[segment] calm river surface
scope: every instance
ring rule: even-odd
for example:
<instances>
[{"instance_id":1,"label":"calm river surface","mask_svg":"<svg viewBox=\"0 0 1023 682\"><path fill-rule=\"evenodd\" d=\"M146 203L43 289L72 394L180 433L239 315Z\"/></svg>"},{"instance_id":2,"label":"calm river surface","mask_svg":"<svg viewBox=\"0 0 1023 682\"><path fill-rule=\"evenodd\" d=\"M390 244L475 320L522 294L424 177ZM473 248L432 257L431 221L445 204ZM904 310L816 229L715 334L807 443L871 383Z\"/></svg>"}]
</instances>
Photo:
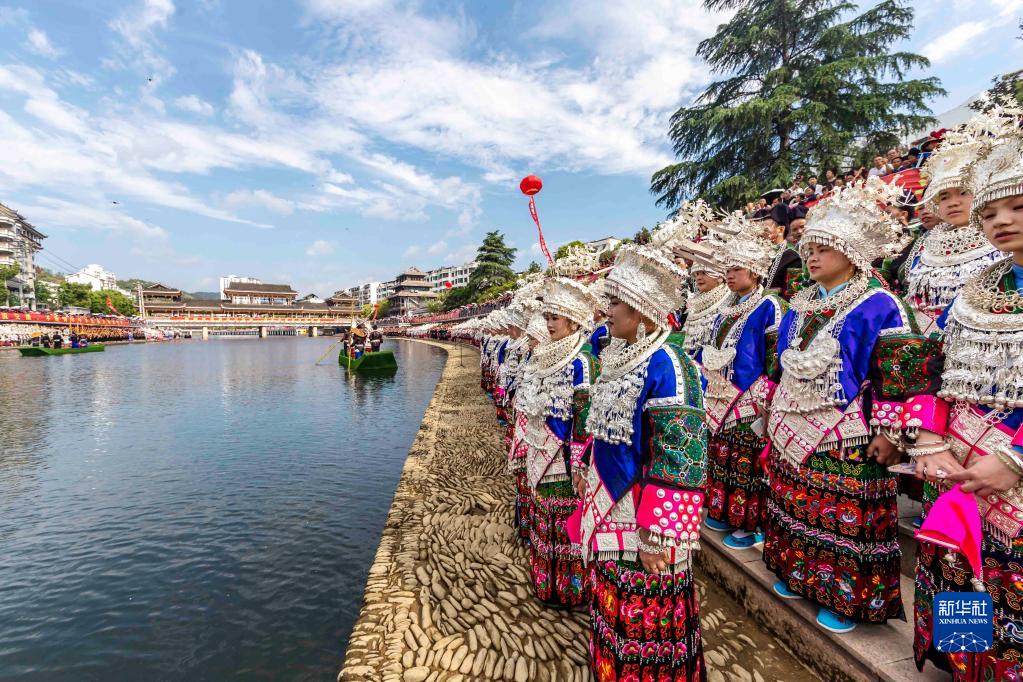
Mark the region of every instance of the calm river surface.
<instances>
[{"instance_id":1,"label":"calm river surface","mask_svg":"<svg viewBox=\"0 0 1023 682\"><path fill-rule=\"evenodd\" d=\"M109 347L105 353L43 358L0 352L0 680L330 680L335 676L360 605L364 584L405 458L443 367L445 352L421 344L387 342L397 352L400 371L392 378L350 378L331 354L320 367L313 364L333 340L297 338L236 339Z\"/></svg>"}]
</instances>

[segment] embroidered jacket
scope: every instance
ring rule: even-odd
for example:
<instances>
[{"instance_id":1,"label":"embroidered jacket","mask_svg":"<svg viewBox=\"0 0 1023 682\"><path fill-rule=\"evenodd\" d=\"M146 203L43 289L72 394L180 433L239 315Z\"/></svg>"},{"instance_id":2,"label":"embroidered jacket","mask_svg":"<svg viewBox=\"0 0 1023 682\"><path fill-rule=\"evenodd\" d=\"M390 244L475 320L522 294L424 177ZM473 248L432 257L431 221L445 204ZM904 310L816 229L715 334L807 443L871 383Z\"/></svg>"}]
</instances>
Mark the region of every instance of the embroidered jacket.
<instances>
[{"instance_id":1,"label":"embroidered jacket","mask_svg":"<svg viewBox=\"0 0 1023 682\"><path fill-rule=\"evenodd\" d=\"M582 348L584 338L580 333L569 360L550 370L539 368L535 355L524 370L516 398L516 420L512 443L512 459L523 458L529 481L534 488L540 484L570 479L570 461L582 462L588 453L590 442L585 430L586 415L589 405L590 386L597 372L597 366L592 356Z\"/></svg>"},{"instance_id":2,"label":"embroidered jacket","mask_svg":"<svg viewBox=\"0 0 1023 682\"><path fill-rule=\"evenodd\" d=\"M599 358L599 355L605 341L609 336L609 329L607 323L605 322L599 324L590 336L589 345L589 352L595 357Z\"/></svg>"},{"instance_id":3,"label":"embroidered jacket","mask_svg":"<svg viewBox=\"0 0 1023 682\"><path fill-rule=\"evenodd\" d=\"M855 298L837 309L799 314L794 308L786 314L779 328L778 350L780 361L768 390L771 406L768 433L777 451L791 463L798 465L813 453L865 444L880 429L902 430L900 415L906 395L926 386L926 360L935 347L921 336L912 315L903 301L889 291L876 278L870 278ZM817 287L805 294L817 294Z\"/></svg>"},{"instance_id":4,"label":"embroidered jacket","mask_svg":"<svg viewBox=\"0 0 1023 682\"><path fill-rule=\"evenodd\" d=\"M1023 308L993 312L970 301L969 288L989 275L998 277L1000 268L1006 270L994 284L998 292L1015 292L1023 281L1023 271L1019 282L1005 259L987 268L972 279L936 323L943 331L941 351L929 357L928 370L932 385L908 399L903 412L903 425L907 430L926 429L942 436L959 462L967 467L978 457L992 456L1000 450L1011 449L1023 457L1023 405L1023 372L1018 361L1023 354ZM1023 487L1023 482L1010 490L977 499L985 531L1007 545L1023 536Z\"/></svg>"},{"instance_id":5,"label":"embroidered jacket","mask_svg":"<svg viewBox=\"0 0 1023 682\"><path fill-rule=\"evenodd\" d=\"M812 284L805 270L802 259L797 248L793 245L785 243L776 256L766 277L766 288L778 294L786 301L801 290Z\"/></svg>"},{"instance_id":6,"label":"embroidered jacket","mask_svg":"<svg viewBox=\"0 0 1023 682\"><path fill-rule=\"evenodd\" d=\"M757 416L757 397L768 375L774 371L777 364L777 349L778 327L788 306L778 296L768 293L748 312L725 310L717 315L712 336L713 345L705 345L697 354L696 359L700 363L706 383L705 406L711 431L715 433L734 429L737 424L752 422Z\"/></svg>"},{"instance_id":7,"label":"embroidered jacket","mask_svg":"<svg viewBox=\"0 0 1023 682\"><path fill-rule=\"evenodd\" d=\"M587 559L597 556L603 559L636 559L638 530L644 528L674 551L673 564L688 564L691 551L698 548L700 510L705 482L707 430L704 420L699 373L694 363L677 343L660 340L635 366L627 365L621 374L609 380L604 373L595 385L588 426L593 434L592 465L586 469L587 492L582 504L581 539Z\"/></svg>"}]
</instances>

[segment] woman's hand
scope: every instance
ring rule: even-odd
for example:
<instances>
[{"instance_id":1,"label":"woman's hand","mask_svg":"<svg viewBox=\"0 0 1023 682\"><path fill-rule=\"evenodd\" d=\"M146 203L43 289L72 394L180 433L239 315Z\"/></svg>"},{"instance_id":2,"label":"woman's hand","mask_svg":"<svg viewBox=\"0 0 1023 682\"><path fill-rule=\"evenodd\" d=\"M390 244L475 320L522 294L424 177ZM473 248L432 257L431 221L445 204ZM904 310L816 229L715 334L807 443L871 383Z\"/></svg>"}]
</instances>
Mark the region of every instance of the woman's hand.
<instances>
[{"instance_id":1,"label":"woman's hand","mask_svg":"<svg viewBox=\"0 0 1023 682\"><path fill-rule=\"evenodd\" d=\"M585 498L586 488L586 481L584 476L577 471L573 471L572 474L573 486L579 498L581 499Z\"/></svg>"},{"instance_id":2,"label":"woman's hand","mask_svg":"<svg viewBox=\"0 0 1023 682\"><path fill-rule=\"evenodd\" d=\"M645 571L655 575L659 575L668 569L668 550L666 549L657 554L648 553L640 549L638 553L640 561ZM645 530L640 530L639 533L640 540L645 544L649 542L650 532Z\"/></svg>"},{"instance_id":3,"label":"woman's hand","mask_svg":"<svg viewBox=\"0 0 1023 682\"><path fill-rule=\"evenodd\" d=\"M988 455L976 459L968 468L948 476L948 479L962 483L961 489L965 492L973 492L983 497L1012 489L1019 483L1020 477L1011 470L995 455Z\"/></svg>"},{"instance_id":4,"label":"woman's hand","mask_svg":"<svg viewBox=\"0 0 1023 682\"><path fill-rule=\"evenodd\" d=\"M899 462L901 455L896 446L881 434L877 434L871 441L868 446L867 451L868 457L872 457L880 464L884 466L890 466Z\"/></svg>"},{"instance_id":5,"label":"woman's hand","mask_svg":"<svg viewBox=\"0 0 1023 682\"><path fill-rule=\"evenodd\" d=\"M946 449L934 454L915 458L915 476L920 479L927 480L934 483L940 480L951 479L953 474L960 474L965 471L950 450Z\"/></svg>"}]
</instances>

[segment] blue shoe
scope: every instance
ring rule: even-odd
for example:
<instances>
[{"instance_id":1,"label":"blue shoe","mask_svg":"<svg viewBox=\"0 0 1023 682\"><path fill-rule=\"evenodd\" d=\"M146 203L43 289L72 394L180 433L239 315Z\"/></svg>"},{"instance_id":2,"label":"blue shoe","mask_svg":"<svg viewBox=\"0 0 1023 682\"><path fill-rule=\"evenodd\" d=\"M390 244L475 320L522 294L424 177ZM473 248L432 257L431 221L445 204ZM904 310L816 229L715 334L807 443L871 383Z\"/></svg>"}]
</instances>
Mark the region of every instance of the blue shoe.
<instances>
[{"instance_id":1,"label":"blue shoe","mask_svg":"<svg viewBox=\"0 0 1023 682\"><path fill-rule=\"evenodd\" d=\"M821 628L837 634L844 634L852 631L856 627L856 623L836 613L826 609L821 608L818 613L816 621Z\"/></svg>"},{"instance_id":2,"label":"blue shoe","mask_svg":"<svg viewBox=\"0 0 1023 682\"><path fill-rule=\"evenodd\" d=\"M755 543L755 534L751 533L748 534L743 537L736 537L735 532L732 532L724 538L723 543L727 548L738 550L752 548Z\"/></svg>"},{"instance_id":3,"label":"blue shoe","mask_svg":"<svg viewBox=\"0 0 1023 682\"><path fill-rule=\"evenodd\" d=\"M705 519L705 526L710 529L715 531L728 532L732 531L732 527L726 523L714 520L709 517Z\"/></svg>"},{"instance_id":4,"label":"blue shoe","mask_svg":"<svg viewBox=\"0 0 1023 682\"><path fill-rule=\"evenodd\" d=\"M773 591L780 597L784 599L801 599L802 597L798 594L793 592L788 589L784 582L778 580L773 586Z\"/></svg>"},{"instance_id":5,"label":"blue shoe","mask_svg":"<svg viewBox=\"0 0 1023 682\"><path fill-rule=\"evenodd\" d=\"M912 523L913 528L920 529L924 520L922 514L913 518Z\"/></svg>"},{"instance_id":6,"label":"blue shoe","mask_svg":"<svg viewBox=\"0 0 1023 682\"><path fill-rule=\"evenodd\" d=\"M508 423L506 420L502 419L497 419L497 423L502 427L506 427Z\"/></svg>"},{"instance_id":7,"label":"blue shoe","mask_svg":"<svg viewBox=\"0 0 1023 682\"><path fill-rule=\"evenodd\" d=\"M765 535L763 531L758 531L754 534L754 538L753 547L760 547L764 544L765 540Z\"/></svg>"}]
</instances>

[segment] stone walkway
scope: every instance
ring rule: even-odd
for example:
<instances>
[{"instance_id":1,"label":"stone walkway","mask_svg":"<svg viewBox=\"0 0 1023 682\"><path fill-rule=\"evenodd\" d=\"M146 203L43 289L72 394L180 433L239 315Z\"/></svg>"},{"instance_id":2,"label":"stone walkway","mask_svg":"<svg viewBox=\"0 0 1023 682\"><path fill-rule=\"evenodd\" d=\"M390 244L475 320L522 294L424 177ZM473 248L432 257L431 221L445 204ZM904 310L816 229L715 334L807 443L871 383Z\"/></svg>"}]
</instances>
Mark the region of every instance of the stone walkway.
<instances>
[{"instance_id":1,"label":"stone walkway","mask_svg":"<svg viewBox=\"0 0 1023 682\"><path fill-rule=\"evenodd\" d=\"M495 424L493 407L479 389L478 351L439 343L451 352L404 468L367 583L363 607L349 642L345 663L337 680L375 680L416 682L440 680L579 681L591 679L587 664L587 614L545 610L531 596L527 556L512 527L514 483L506 473L502 431ZM706 657L710 682L816 679L745 617L736 605L699 580Z\"/></svg>"}]
</instances>

